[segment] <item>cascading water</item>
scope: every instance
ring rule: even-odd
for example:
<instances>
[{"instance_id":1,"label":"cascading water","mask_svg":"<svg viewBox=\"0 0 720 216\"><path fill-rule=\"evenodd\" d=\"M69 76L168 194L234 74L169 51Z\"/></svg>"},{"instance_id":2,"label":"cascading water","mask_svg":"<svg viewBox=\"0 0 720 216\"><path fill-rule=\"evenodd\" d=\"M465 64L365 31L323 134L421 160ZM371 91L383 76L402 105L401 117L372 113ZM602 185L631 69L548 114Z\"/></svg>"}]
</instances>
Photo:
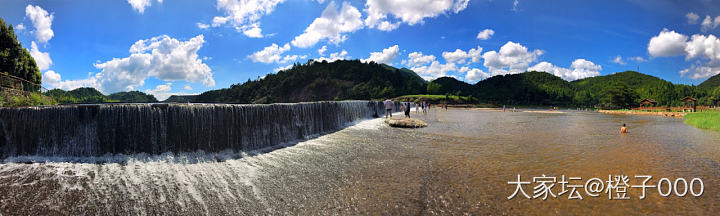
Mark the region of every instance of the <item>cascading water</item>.
<instances>
[{"instance_id":1,"label":"cascading water","mask_svg":"<svg viewBox=\"0 0 720 216\"><path fill-rule=\"evenodd\" d=\"M216 152L229 149L237 151L255 150L305 138L312 135L336 131L351 122L384 114L383 102L355 101L343 101L341 102L323 102L257 105L219 104L122 104L78 105L0 109L0 158L28 155L47 156L99 156L107 154L131 154L138 153L159 154L165 152L191 152L195 151Z\"/></svg>"}]
</instances>

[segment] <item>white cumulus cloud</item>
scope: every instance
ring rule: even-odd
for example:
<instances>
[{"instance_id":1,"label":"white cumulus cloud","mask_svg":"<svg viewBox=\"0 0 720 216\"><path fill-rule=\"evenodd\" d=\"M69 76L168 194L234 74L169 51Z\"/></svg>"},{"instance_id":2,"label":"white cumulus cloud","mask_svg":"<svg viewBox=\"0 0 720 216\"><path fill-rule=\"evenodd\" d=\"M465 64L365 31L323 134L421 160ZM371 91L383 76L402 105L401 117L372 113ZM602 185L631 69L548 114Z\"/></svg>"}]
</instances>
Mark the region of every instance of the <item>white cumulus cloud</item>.
<instances>
[{"instance_id":1,"label":"white cumulus cloud","mask_svg":"<svg viewBox=\"0 0 720 216\"><path fill-rule=\"evenodd\" d=\"M132 8L136 10L140 13L144 13L145 8L151 6L151 0L127 0L127 1L131 6Z\"/></svg>"},{"instance_id":2,"label":"white cumulus cloud","mask_svg":"<svg viewBox=\"0 0 720 216\"><path fill-rule=\"evenodd\" d=\"M701 31L706 32L716 28L719 24L720 26L720 16L716 16L714 19L709 16L709 15L705 17L701 24Z\"/></svg>"},{"instance_id":3,"label":"white cumulus cloud","mask_svg":"<svg viewBox=\"0 0 720 216\"><path fill-rule=\"evenodd\" d=\"M509 41L500 48L499 52L493 51L486 52L481 56L484 60L483 67L484 65L488 69L492 76L523 72L528 68L531 63L536 61L539 56L543 54L543 50L536 50L530 51L525 47L518 43Z\"/></svg>"},{"instance_id":4,"label":"white cumulus cloud","mask_svg":"<svg viewBox=\"0 0 720 216\"><path fill-rule=\"evenodd\" d=\"M318 54L321 56L325 55L324 54L327 50L327 46L323 45L319 50L318 48Z\"/></svg>"},{"instance_id":5,"label":"white cumulus cloud","mask_svg":"<svg viewBox=\"0 0 720 216\"><path fill-rule=\"evenodd\" d=\"M476 82L489 77L489 74L486 73L479 69L475 68L468 70L466 75L465 76L465 80L472 83L472 82Z\"/></svg>"},{"instance_id":6,"label":"white cumulus cloud","mask_svg":"<svg viewBox=\"0 0 720 216\"><path fill-rule=\"evenodd\" d=\"M291 49L290 45L286 43L282 47L274 43L269 46L248 56L253 62L259 62L268 64L273 63L284 63L291 62L295 61L299 59L303 59L307 57L306 55L287 55L283 56L282 54L290 50Z\"/></svg>"},{"instance_id":7,"label":"white cumulus cloud","mask_svg":"<svg viewBox=\"0 0 720 216\"><path fill-rule=\"evenodd\" d=\"M661 56L685 56L686 61L695 61L689 68L684 69L678 72L684 77L688 77L694 79L706 78L720 73L720 39L716 36L711 34L707 35L695 34L688 40L688 36L665 29L659 35L651 38L648 48L649 53L654 57ZM639 61L645 59L635 59Z\"/></svg>"},{"instance_id":8,"label":"white cumulus cloud","mask_svg":"<svg viewBox=\"0 0 720 216\"><path fill-rule=\"evenodd\" d=\"M361 13L354 7L347 2L343 3L339 12L334 2L330 2L323 12L321 16L317 18L307 27L303 33L292 40L292 45L298 47L305 48L313 46L321 40L328 39L330 43L338 44L347 39L347 35L345 33L353 32L364 27L361 18Z\"/></svg>"},{"instance_id":9,"label":"white cumulus cloud","mask_svg":"<svg viewBox=\"0 0 720 216\"><path fill-rule=\"evenodd\" d=\"M688 37L685 35L667 29L663 29L658 35L651 38L648 47L648 52L651 56L656 57L678 56L684 54L686 43Z\"/></svg>"},{"instance_id":10,"label":"white cumulus cloud","mask_svg":"<svg viewBox=\"0 0 720 216\"><path fill-rule=\"evenodd\" d=\"M446 76L447 72L456 71L458 67L454 63L450 63L442 64L437 61L433 61L430 65L412 67L411 69L420 75L423 79L430 80L437 78Z\"/></svg>"},{"instance_id":11,"label":"white cumulus cloud","mask_svg":"<svg viewBox=\"0 0 720 216\"><path fill-rule=\"evenodd\" d=\"M52 63L52 61L50 57L48 52L42 52L38 50L37 44L33 41L31 43L31 48L30 53L31 55L34 59L40 71L41 70L47 70Z\"/></svg>"},{"instance_id":12,"label":"white cumulus cloud","mask_svg":"<svg viewBox=\"0 0 720 216\"><path fill-rule=\"evenodd\" d=\"M479 32L476 38L482 40L486 40L492 37L494 34L495 33L494 30L490 29L484 29L483 31Z\"/></svg>"},{"instance_id":13,"label":"white cumulus cloud","mask_svg":"<svg viewBox=\"0 0 720 216\"><path fill-rule=\"evenodd\" d=\"M696 64L691 66L691 68L685 69L680 72L682 76L688 76L693 79L706 78L720 73L720 39L714 35L701 35L697 34L692 36L690 40L688 41L685 49L686 53L686 60L699 59Z\"/></svg>"},{"instance_id":14,"label":"white cumulus cloud","mask_svg":"<svg viewBox=\"0 0 720 216\"><path fill-rule=\"evenodd\" d=\"M612 61L614 63L622 65L626 65L627 63L623 60L622 56L619 55L615 57Z\"/></svg>"},{"instance_id":15,"label":"white cumulus cloud","mask_svg":"<svg viewBox=\"0 0 720 216\"><path fill-rule=\"evenodd\" d=\"M389 47L382 50L382 52L371 52L369 58L361 60L364 62L371 62L371 61L375 62L379 64L382 63L390 65L392 65L392 61L396 59L398 57L399 53L399 48L398 44L393 46Z\"/></svg>"},{"instance_id":16,"label":"white cumulus cloud","mask_svg":"<svg viewBox=\"0 0 720 216\"><path fill-rule=\"evenodd\" d=\"M408 58L407 60L403 60L402 64L404 64L411 67L415 67L427 64L433 62L437 58L433 55L425 55L421 52L413 52L409 54L408 53Z\"/></svg>"},{"instance_id":17,"label":"white cumulus cloud","mask_svg":"<svg viewBox=\"0 0 720 216\"><path fill-rule=\"evenodd\" d=\"M206 29L210 27L210 25L198 22L197 24L196 22L197 27L201 29Z\"/></svg>"},{"instance_id":18,"label":"white cumulus cloud","mask_svg":"<svg viewBox=\"0 0 720 216\"><path fill-rule=\"evenodd\" d=\"M330 54L329 58L321 57L317 59L314 59L314 61L319 62L325 61L329 62L333 62L339 60L349 59L350 58L347 54L349 53L345 50L340 51L342 52L335 52Z\"/></svg>"},{"instance_id":19,"label":"white cumulus cloud","mask_svg":"<svg viewBox=\"0 0 720 216\"><path fill-rule=\"evenodd\" d=\"M215 82L210 68L204 63L197 53L204 43L204 35L199 35L184 41L177 40L166 35L162 35L145 40L140 40L133 44L129 50L130 56L122 58L114 58L108 61L94 64L95 68L102 70L87 79L61 81L54 86L65 89L71 89L84 86L97 88L104 93L133 90L137 87L142 86L147 78L152 77L165 81L177 81L181 80L198 83L202 83L206 86L214 86Z\"/></svg>"},{"instance_id":20,"label":"white cumulus cloud","mask_svg":"<svg viewBox=\"0 0 720 216\"><path fill-rule=\"evenodd\" d=\"M156 89L151 89L145 90L145 93L151 94L155 96L157 100L162 101L168 98L175 93L169 93L172 89L171 85L173 84L171 83L164 83L166 84L158 85L154 88Z\"/></svg>"},{"instance_id":21,"label":"white cumulus cloud","mask_svg":"<svg viewBox=\"0 0 720 216\"><path fill-rule=\"evenodd\" d=\"M53 86L61 81L61 75L52 70L47 70L49 71L44 72L42 76L42 82L43 84L47 84Z\"/></svg>"},{"instance_id":22,"label":"white cumulus cloud","mask_svg":"<svg viewBox=\"0 0 720 216\"><path fill-rule=\"evenodd\" d=\"M272 13L277 5L285 1L286 0L217 0L217 9L224 12L224 16L217 16L213 18L212 26L217 27L226 24L230 24L239 32L243 32L246 36L254 38L264 37L263 36L259 21L261 17Z\"/></svg>"},{"instance_id":23,"label":"white cumulus cloud","mask_svg":"<svg viewBox=\"0 0 720 216\"><path fill-rule=\"evenodd\" d=\"M27 5L25 11L26 15L31 21L35 29L33 32L36 38L39 43L44 43L51 39L55 35L51 27L54 16L53 14L50 14L39 6Z\"/></svg>"},{"instance_id":24,"label":"white cumulus cloud","mask_svg":"<svg viewBox=\"0 0 720 216\"><path fill-rule=\"evenodd\" d=\"M597 65L590 61L583 59L575 59L571 64L570 68L565 68L556 66L544 61L537 64L527 69L529 71L540 71L550 73L563 79L570 81L576 80L599 75L599 71L603 68L599 65Z\"/></svg>"},{"instance_id":25,"label":"white cumulus cloud","mask_svg":"<svg viewBox=\"0 0 720 216\"><path fill-rule=\"evenodd\" d=\"M699 19L699 15L695 13L691 12L688 12L685 17L687 18L687 23L690 24L697 24L697 22Z\"/></svg>"},{"instance_id":26,"label":"white cumulus cloud","mask_svg":"<svg viewBox=\"0 0 720 216\"><path fill-rule=\"evenodd\" d=\"M415 0L411 1L405 0L367 0L364 11L368 14L364 22L368 27L386 31L390 31L397 28L402 23L406 23L412 26L419 23L423 23L424 19L436 17L442 14L446 14L450 12L457 13L463 10L467 7L469 0ZM389 15L392 15L394 19L389 19Z\"/></svg>"},{"instance_id":27,"label":"white cumulus cloud","mask_svg":"<svg viewBox=\"0 0 720 216\"><path fill-rule=\"evenodd\" d=\"M458 49L454 50L456 51L450 52L443 52L442 55L446 62L451 63L455 62L460 63L464 63L467 58L469 58L469 57L468 53L462 50Z\"/></svg>"}]
</instances>

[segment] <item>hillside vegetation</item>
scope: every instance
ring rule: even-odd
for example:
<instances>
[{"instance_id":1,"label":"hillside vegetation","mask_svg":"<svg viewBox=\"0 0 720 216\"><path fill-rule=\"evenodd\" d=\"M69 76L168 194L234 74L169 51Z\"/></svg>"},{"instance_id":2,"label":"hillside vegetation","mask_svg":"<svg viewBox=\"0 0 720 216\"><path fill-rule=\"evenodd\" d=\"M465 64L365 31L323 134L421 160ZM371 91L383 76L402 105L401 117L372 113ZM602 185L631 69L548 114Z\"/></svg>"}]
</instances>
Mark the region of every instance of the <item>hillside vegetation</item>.
<instances>
[{"instance_id":1,"label":"hillside vegetation","mask_svg":"<svg viewBox=\"0 0 720 216\"><path fill-rule=\"evenodd\" d=\"M720 74L718 74L716 75L711 77L702 83L698 85L698 87L704 89L708 90L720 87Z\"/></svg>"},{"instance_id":2,"label":"hillside vegetation","mask_svg":"<svg viewBox=\"0 0 720 216\"><path fill-rule=\"evenodd\" d=\"M236 84L228 88L205 92L195 97L195 102L257 103L297 102L306 101L341 100L354 99L375 99L390 98L410 94L425 93L427 82L410 70L394 68L386 65L372 63L363 63L358 60L340 60L330 63L325 61L317 62L311 60L304 64L295 64L292 68L280 71L276 74L269 74L261 79L253 81L249 80L242 84Z\"/></svg>"}]
</instances>

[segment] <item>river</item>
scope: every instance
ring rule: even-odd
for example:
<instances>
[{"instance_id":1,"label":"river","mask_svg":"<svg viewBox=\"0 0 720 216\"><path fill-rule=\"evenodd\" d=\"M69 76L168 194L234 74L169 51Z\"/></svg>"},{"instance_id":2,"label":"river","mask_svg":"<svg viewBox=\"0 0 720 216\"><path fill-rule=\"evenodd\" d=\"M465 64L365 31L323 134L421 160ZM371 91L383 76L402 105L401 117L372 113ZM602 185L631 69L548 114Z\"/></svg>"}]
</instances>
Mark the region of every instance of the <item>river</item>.
<instances>
[{"instance_id":1,"label":"river","mask_svg":"<svg viewBox=\"0 0 720 216\"><path fill-rule=\"evenodd\" d=\"M417 129L390 128L379 119L357 121L347 128L298 142L289 142L278 148L238 152L234 151L148 154L110 155L69 160L65 157L37 156L10 157L0 164L0 214L55 214L78 215L98 214L249 215L279 214L406 215L429 214L509 214L514 215L581 214L651 214L655 215L716 214L720 209L720 133L687 126L679 119L646 116L612 115L589 112L567 111L555 113L520 112L500 112L489 110L455 109L444 111L433 109L426 115L416 114L413 108L412 114L429 123L429 127ZM567 193L556 197L528 199L521 196L508 199L517 187L509 183L520 175L524 182L543 175L550 176L582 177L574 183L584 183L592 177L608 181L608 175L627 175L631 184L639 184L636 175L653 176L649 183L656 184L662 178L702 179L704 191L699 198L691 195L662 197L655 189L648 189L646 198L641 200L639 188L627 188L629 200L609 199L607 192L592 198L581 190L582 199L569 200ZM623 122L629 126L629 134L621 135L618 131ZM523 186L524 191L532 197L534 184ZM557 194L561 190L557 184L553 191Z\"/></svg>"}]
</instances>

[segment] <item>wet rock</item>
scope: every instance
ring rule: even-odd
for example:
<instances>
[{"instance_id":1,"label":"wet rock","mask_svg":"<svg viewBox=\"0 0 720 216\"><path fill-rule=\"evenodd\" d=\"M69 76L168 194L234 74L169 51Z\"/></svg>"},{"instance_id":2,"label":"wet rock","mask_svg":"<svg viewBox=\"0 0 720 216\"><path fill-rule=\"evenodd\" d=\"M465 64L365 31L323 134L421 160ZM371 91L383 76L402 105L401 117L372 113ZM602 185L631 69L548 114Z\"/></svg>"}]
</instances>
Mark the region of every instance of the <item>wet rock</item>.
<instances>
[{"instance_id":1,"label":"wet rock","mask_svg":"<svg viewBox=\"0 0 720 216\"><path fill-rule=\"evenodd\" d=\"M385 122L386 123L392 127L407 128L416 128L427 127L425 126L429 125L421 120L412 118L404 118L400 119L386 119Z\"/></svg>"}]
</instances>

